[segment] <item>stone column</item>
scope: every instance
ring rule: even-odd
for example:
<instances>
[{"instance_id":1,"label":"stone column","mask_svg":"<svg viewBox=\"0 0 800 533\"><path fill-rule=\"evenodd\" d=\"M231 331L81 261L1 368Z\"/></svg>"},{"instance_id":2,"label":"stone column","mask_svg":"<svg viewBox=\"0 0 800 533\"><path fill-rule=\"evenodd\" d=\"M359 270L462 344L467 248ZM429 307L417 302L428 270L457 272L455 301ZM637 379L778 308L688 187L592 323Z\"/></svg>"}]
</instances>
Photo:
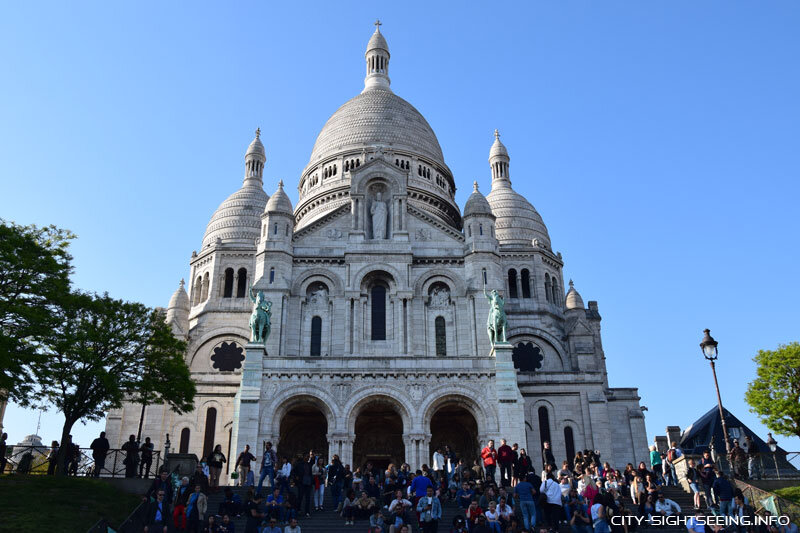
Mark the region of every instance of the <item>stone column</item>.
<instances>
[{"instance_id":1,"label":"stone column","mask_svg":"<svg viewBox=\"0 0 800 533\"><path fill-rule=\"evenodd\" d=\"M517 372L513 364L512 356L513 346L508 343L496 343L492 351L495 358L495 392L497 400L499 426L503 434L496 437L505 438L509 442L526 443L526 437L524 411L524 401L517 385Z\"/></svg>"},{"instance_id":2,"label":"stone column","mask_svg":"<svg viewBox=\"0 0 800 533\"><path fill-rule=\"evenodd\" d=\"M245 348L246 356L240 388L234 399L234 415L232 427L231 456L236 457L240 451L239 446L243 449L245 444L249 444L255 455L261 451L259 440L260 410L259 402L261 389L263 368L263 359L266 355L266 350L262 344L248 343Z\"/></svg>"}]
</instances>

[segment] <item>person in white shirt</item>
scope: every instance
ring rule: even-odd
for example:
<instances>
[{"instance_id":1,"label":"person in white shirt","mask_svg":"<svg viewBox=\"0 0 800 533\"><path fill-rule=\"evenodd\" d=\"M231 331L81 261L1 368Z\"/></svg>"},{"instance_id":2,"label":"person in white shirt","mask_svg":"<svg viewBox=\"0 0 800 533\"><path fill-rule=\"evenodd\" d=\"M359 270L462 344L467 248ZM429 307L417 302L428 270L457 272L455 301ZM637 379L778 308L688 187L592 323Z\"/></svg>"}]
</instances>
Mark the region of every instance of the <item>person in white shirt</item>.
<instances>
[{"instance_id":1,"label":"person in white shirt","mask_svg":"<svg viewBox=\"0 0 800 533\"><path fill-rule=\"evenodd\" d=\"M410 500L403 498L403 492L400 490L396 490L395 497L389 505L388 510L392 516L389 528L389 533L399 533L401 526L405 524L406 520L406 513L414 506Z\"/></svg>"},{"instance_id":2,"label":"person in white shirt","mask_svg":"<svg viewBox=\"0 0 800 533\"><path fill-rule=\"evenodd\" d=\"M282 460L283 462L281 467L276 474L276 484L282 488L282 491L288 491L289 485L289 481L291 474L292 466L288 459L284 457Z\"/></svg>"},{"instance_id":3,"label":"person in white shirt","mask_svg":"<svg viewBox=\"0 0 800 533\"><path fill-rule=\"evenodd\" d=\"M547 477L542 483L540 487L540 492L546 496L546 503L544 507L545 522L551 531L558 531L558 523L562 513L562 494L560 485L555 480L552 472L548 472Z\"/></svg>"},{"instance_id":4,"label":"person in white shirt","mask_svg":"<svg viewBox=\"0 0 800 533\"><path fill-rule=\"evenodd\" d=\"M655 511L662 516L671 516L680 513L681 509L676 502L670 499L664 497L663 493L659 493L658 498L655 505Z\"/></svg>"},{"instance_id":5,"label":"person in white shirt","mask_svg":"<svg viewBox=\"0 0 800 533\"><path fill-rule=\"evenodd\" d=\"M432 465L437 482L441 482L443 478L445 469L445 458L442 452L441 447L438 447L433 455Z\"/></svg>"},{"instance_id":6,"label":"person in white shirt","mask_svg":"<svg viewBox=\"0 0 800 533\"><path fill-rule=\"evenodd\" d=\"M487 524L493 533L501 533L501 516L497 509L497 505L495 501L489 501L489 508L483 513L487 520Z\"/></svg>"}]
</instances>

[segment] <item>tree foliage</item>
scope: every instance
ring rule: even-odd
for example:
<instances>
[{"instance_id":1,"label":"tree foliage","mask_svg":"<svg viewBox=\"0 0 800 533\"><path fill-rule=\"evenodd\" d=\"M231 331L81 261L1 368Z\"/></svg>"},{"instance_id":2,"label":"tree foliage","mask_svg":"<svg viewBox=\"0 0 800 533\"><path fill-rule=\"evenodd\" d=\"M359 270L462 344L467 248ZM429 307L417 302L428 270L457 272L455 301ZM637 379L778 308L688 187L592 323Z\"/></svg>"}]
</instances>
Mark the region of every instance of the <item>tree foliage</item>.
<instances>
[{"instance_id":1,"label":"tree foliage","mask_svg":"<svg viewBox=\"0 0 800 533\"><path fill-rule=\"evenodd\" d=\"M34 226L22 226L0 219L0 394L24 405L29 399L32 377L27 366L39 356L38 345L40 340L53 326L53 309L70 291L69 276L72 270L68 244L75 237L70 232L51 226L41 228Z\"/></svg>"},{"instance_id":2,"label":"tree foliage","mask_svg":"<svg viewBox=\"0 0 800 533\"><path fill-rule=\"evenodd\" d=\"M174 337L162 314L138 303L113 299L108 294L98 295L74 292L57 309L59 315L58 325L43 339L41 347L45 356L34 363L31 368L36 376L36 395L41 403L55 405L64 415L69 424L83 419L99 420L107 410L120 407L124 400L140 401L143 396L150 394L153 400L165 402L178 412L191 410L195 387L183 358L186 343Z\"/></svg>"},{"instance_id":3,"label":"tree foliage","mask_svg":"<svg viewBox=\"0 0 800 533\"><path fill-rule=\"evenodd\" d=\"M751 412L756 413L767 427L775 433L786 436L800 436L800 343L794 342L787 345L780 345L776 351L760 350L753 360L757 365L757 378L749 384L745 399L751 407Z\"/></svg>"}]
</instances>

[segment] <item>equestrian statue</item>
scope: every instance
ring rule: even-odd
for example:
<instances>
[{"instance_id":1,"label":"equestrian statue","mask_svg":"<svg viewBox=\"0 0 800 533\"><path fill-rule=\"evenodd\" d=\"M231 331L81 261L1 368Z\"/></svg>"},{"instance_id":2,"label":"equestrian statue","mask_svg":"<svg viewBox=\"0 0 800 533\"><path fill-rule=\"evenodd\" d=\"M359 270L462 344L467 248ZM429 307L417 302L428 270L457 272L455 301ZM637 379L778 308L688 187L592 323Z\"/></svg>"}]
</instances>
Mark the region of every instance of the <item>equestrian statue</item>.
<instances>
[{"instance_id":1,"label":"equestrian statue","mask_svg":"<svg viewBox=\"0 0 800 533\"><path fill-rule=\"evenodd\" d=\"M271 310L272 302L268 301L263 291L259 291L254 295L252 285L248 291L250 300L254 304L249 323L251 330L251 342L265 344L271 332Z\"/></svg>"},{"instance_id":2,"label":"equestrian statue","mask_svg":"<svg viewBox=\"0 0 800 533\"><path fill-rule=\"evenodd\" d=\"M495 288L487 294L484 282L484 295L489 301L490 305L490 309L487 321L487 330L492 346L499 343L507 343L506 335L508 326L508 322L504 308L504 300Z\"/></svg>"}]
</instances>

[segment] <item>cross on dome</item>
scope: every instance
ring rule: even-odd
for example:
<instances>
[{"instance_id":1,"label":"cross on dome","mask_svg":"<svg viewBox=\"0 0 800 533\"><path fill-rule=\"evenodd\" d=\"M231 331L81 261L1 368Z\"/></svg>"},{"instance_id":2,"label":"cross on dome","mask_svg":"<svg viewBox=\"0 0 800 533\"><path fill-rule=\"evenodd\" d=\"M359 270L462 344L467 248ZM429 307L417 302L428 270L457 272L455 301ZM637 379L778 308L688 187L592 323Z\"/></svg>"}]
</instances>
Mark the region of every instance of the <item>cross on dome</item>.
<instances>
[{"instance_id":1,"label":"cross on dome","mask_svg":"<svg viewBox=\"0 0 800 533\"><path fill-rule=\"evenodd\" d=\"M478 182L476 181L474 181L473 184L474 188L474 192L478 192L479 188L478 186Z\"/></svg>"},{"instance_id":2,"label":"cross on dome","mask_svg":"<svg viewBox=\"0 0 800 533\"><path fill-rule=\"evenodd\" d=\"M496 129L495 128L494 133L495 138L499 140L500 135L498 129Z\"/></svg>"},{"instance_id":3,"label":"cross on dome","mask_svg":"<svg viewBox=\"0 0 800 533\"><path fill-rule=\"evenodd\" d=\"M255 131L256 139L260 139L260 135L261 131L259 126Z\"/></svg>"},{"instance_id":4,"label":"cross on dome","mask_svg":"<svg viewBox=\"0 0 800 533\"><path fill-rule=\"evenodd\" d=\"M379 19L376 19L375 23L374 24L376 27L376 31L379 31L380 27L382 24Z\"/></svg>"}]
</instances>

